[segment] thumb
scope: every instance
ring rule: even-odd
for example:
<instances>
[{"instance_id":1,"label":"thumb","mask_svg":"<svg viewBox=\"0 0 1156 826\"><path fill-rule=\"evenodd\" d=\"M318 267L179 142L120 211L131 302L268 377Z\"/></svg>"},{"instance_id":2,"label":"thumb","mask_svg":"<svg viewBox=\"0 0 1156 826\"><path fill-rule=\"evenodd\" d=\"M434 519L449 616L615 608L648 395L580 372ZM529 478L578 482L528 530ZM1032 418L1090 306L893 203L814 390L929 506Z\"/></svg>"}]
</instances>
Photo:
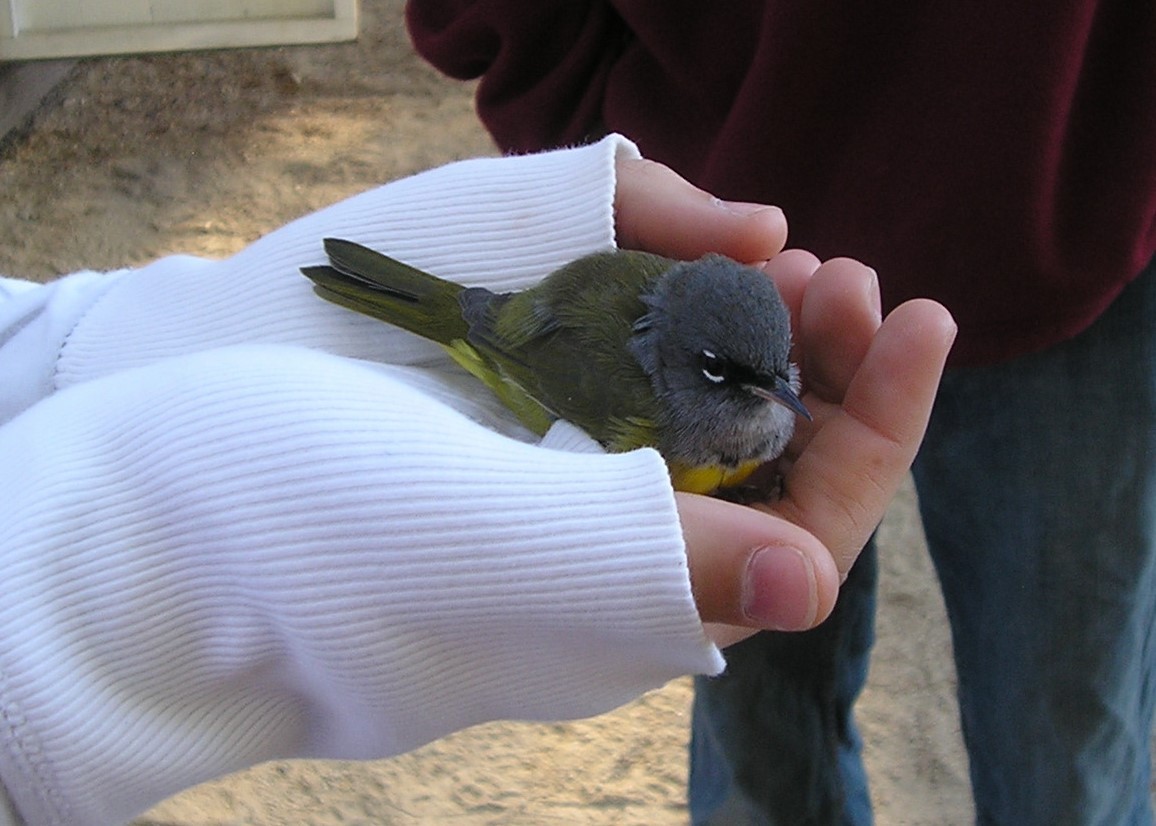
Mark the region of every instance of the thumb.
<instances>
[{"instance_id":1,"label":"thumb","mask_svg":"<svg viewBox=\"0 0 1156 826\"><path fill-rule=\"evenodd\" d=\"M787 238L787 220L780 208L759 204L724 202L693 185L666 166L652 161L636 159L619 159L616 168L615 214L618 247L643 250L674 258L693 260L708 252L718 252L742 262L762 261L773 258L782 250Z\"/></svg>"},{"instance_id":2,"label":"thumb","mask_svg":"<svg viewBox=\"0 0 1156 826\"><path fill-rule=\"evenodd\" d=\"M708 497L679 493L676 499L686 545L692 588L699 613L705 623L720 623L731 628L710 628L712 639L724 646L762 629L789 631L806 630L823 621L833 609L841 580L832 555L818 539L801 527L765 512Z\"/></svg>"}]
</instances>

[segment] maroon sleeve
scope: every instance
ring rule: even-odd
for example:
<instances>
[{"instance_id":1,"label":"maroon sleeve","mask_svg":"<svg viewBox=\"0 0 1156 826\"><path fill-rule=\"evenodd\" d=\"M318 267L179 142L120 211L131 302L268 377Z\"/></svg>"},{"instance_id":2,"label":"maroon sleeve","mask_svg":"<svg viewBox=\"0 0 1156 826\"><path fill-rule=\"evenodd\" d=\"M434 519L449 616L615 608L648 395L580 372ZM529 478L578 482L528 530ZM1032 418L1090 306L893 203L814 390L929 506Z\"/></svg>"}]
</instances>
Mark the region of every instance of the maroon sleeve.
<instances>
[{"instance_id":1,"label":"maroon sleeve","mask_svg":"<svg viewBox=\"0 0 1156 826\"><path fill-rule=\"evenodd\" d=\"M609 72L629 41L629 33L610 3L553 0L409 0L405 19L416 51L445 74L458 79L482 78L477 94L478 114L499 145L509 151L526 151L585 142L603 135L601 107Z\"/></svg>"}]
</instances>

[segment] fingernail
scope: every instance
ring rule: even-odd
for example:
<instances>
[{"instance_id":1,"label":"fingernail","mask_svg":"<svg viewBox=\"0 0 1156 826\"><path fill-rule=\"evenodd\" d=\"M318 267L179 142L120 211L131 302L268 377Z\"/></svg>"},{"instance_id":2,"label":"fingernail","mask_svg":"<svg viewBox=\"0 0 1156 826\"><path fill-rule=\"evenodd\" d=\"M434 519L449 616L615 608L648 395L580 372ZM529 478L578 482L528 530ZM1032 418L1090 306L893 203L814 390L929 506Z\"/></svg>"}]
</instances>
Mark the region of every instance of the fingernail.
<instances>
[{"instance_id":1,"label":"fingernail","mask_svg":"<svg viewBox=\"0 0 1156 826\"><path fill-rule=\"evenodd\" d=\"M868 267L871 276L868 285L868 298L876 320L881 322L882 318L882 303L877 270L873 268Z\"/></svg>"},{"instance_id":2,"label":"fingernail","mask_svg":"<svg viewBox=\"0 0 1156 826\"><path fill-rule=\"evenodd\" d=\"M746 216L769 210L781 211L779 207L756 203L724 201L716 197L713 201L715 205L733 214L741 216Z\"/></svg>"},{"instance_id":3,"label":"fingernail","mask_svg":"<svg viewBox=\"0 0 1156 826\"><path fill-rule=\"evenodd\" d=\"M805 555L793 547L771 546L757 550L750 559L746 572L743 591L743 612L751 622L769 630L793 631L808 629L814 624L817 611L817 583L814 569Z\"/></svg>"}]
</instances>

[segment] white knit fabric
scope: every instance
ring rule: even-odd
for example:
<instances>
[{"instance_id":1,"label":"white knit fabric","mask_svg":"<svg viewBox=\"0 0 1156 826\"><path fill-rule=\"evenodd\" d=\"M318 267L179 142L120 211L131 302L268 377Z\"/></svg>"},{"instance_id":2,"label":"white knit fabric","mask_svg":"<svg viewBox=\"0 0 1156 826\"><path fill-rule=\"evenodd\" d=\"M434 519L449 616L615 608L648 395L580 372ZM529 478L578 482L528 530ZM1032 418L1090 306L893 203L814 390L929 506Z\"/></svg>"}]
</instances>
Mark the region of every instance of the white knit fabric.
<instances>
[{"instance_id":1,"label":"white knit fabric","mask_svg":"<svg viewBox=\"0 0 1156 826\"><path fill-rule=\"evenodd\" d=\"M553 719L600 713L680 674L719 672L722 656L705 638L691 596L681 533L665 466L652 450L606 456L579 432L561 423L538 445L473 383L424 342L320 301L296 268L321 261L321 236L347 236L457 280L506 288L525 286L567 259L613 243L613 160L632 146L611 138L593 147L533 156L457 164L377 189L284 227L224 262L172 257L136 271L71 277L44 288L0 281L0 543L6 582L0 609L0 778L27 824L114 824L191 784L279 756L366 758L396 754L463 727L494 718Z\"/></svg>"}]
</instances>

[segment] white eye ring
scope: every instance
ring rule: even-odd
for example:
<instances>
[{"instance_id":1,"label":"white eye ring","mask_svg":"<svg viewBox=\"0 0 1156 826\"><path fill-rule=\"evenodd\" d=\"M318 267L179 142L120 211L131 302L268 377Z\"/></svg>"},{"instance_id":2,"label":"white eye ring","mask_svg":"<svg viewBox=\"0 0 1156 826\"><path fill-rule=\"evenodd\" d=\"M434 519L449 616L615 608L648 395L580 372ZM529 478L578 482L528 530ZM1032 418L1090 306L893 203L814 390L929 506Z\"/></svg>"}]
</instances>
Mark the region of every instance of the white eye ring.
<instances>
[{"instance_id":1,"label":"white eye ring","mask_svg":"<svg viewBox=\"0 0 1156 826\"><path fill-rule=\"evenodd\" d=\"M704 377L709 381L716 384L722 384L725 380L725 376L711 372L708 368L703 368L701 371ZM709 362L715 362L717 358L716 354L708 350L702 350L702 356Z\"/></svg>"}]
</instances>

